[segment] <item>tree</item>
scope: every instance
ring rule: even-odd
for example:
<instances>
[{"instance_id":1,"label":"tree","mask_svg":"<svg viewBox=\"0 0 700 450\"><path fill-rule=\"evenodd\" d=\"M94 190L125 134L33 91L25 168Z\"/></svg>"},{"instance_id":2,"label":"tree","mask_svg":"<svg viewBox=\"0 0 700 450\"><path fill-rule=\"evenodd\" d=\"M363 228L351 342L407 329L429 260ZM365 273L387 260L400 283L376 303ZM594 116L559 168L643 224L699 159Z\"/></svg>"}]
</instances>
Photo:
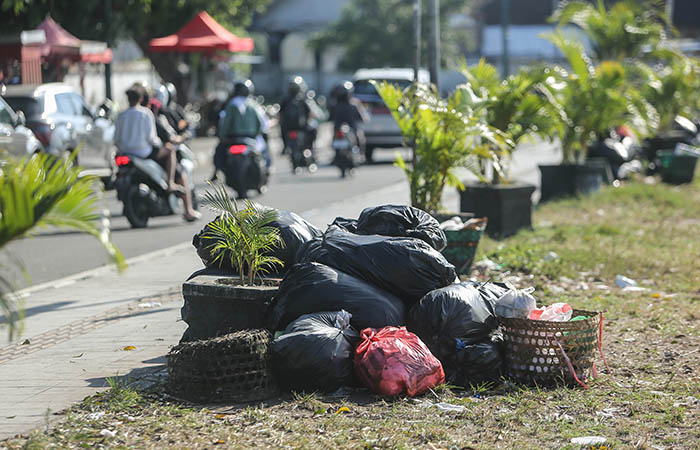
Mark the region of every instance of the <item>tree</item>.
<instances>
[{"instance_id":1,"label":"tree","mask_svg":"<svg viewBox=\"0 0 700 450\"><path fill-rule=\"evenodd\" d=\"M413 67L413 2L405 0L353 0L344 7L341 17L324 32L315 37L311 45L316 48L323 48L329 46L343 46L345 53L339 67L344 70L353 70L363 67ZM455 37L445 28L446 18L452 13L467 9L468 2L461 0L442 0L440 10L442 57L443 61L453 61L457 58L456 51L458 44ZM423 28L423 36L427 36L427 25L426 12L424 7ZM427 54L427 50L423 50L423 54Z\"/></svg>"},{"instance_id":2,"label":"tree","mask_svg":"<svg viewBox=\"0 0 700 450\"><path fill-rule=\"evenodd\" d=\"M640 57L643 51L648 51L656 48L659 43L666 38L664 29L667 22L663 7L663 3L658 0L646 0L642 1L624 0L615 4L608 9L603 0L598 0L596 5L583 1L563 2L553 15L551 20L561 25L574 24L580 27L589 39L593 52L593 56L600 61Z\"/></svg>"},{"instance_id":3,"label":"tree","mask_svg":"<svg viewBox=\"0 0 700 450\"><path fill-rule=\"evenodd\" d=\"M18 31L34 28L49 14L67 30L81 39L100 40L111 42L120 37L133 39L149 58L162 78L175 84L181 96L186 96L190 80L189 74L181 70L182 55L171 53L151 53L148 49L149 39L165 36L176 32L200 11L206 11L224 26L238 34L244 34L244 27L249 23L254 13L263 9L271 0L191 0L183 1L161 0L112 0L111 27L106 22L105 5L110 3L103 0L83 0L78 4L74 2L49 0L1 0L0 13L4 15L14 15L14 20L9 23L8 31Z\"/></svg>"},{"instance_id":4,"label":"tree","mask_svg":"<svg viewBox=\"0 0 700 450\"><path fill-rule=\"evenodd\" d=\"M558 66L550 69L552 76L547 78L549 83L553 84L561 111L560 116L564 122L561 137L564 163L581 163L585 161L591 143L605 138L613 127L623 124L627 125L640 137L646 136L658 126L658 114L654 108L629 81L629 72L623 64L617 61L604 61L595 66L579 42L570 40L562 34L558 32L547 36L564 55L568 64L571 68L569 72Z\"/></svg>"},{"instance_id":5,"label":"tree","mask_svg":"<svg viewBox=\"0 0 700 450\"><path fill-rule=\"evenodd\" d=\"M96 189L97 181L94 177L78 177L80 169L73 166L71 160L56 160L45 152L33 156L20 159L6 158L0 168L0 251L13 240L29 236L36 230L46 227L54 227L71 229L90 234L97 238L120 269L124 267L123 257L110 241L108 233L102 233L94 221L99 217L96 211L97 193ZM21 317L18 313L9 294L12 290L12 282L0 274L0 309L7 319L11 339L19 329L17 318Z\"/></svg>"}]
</instances>

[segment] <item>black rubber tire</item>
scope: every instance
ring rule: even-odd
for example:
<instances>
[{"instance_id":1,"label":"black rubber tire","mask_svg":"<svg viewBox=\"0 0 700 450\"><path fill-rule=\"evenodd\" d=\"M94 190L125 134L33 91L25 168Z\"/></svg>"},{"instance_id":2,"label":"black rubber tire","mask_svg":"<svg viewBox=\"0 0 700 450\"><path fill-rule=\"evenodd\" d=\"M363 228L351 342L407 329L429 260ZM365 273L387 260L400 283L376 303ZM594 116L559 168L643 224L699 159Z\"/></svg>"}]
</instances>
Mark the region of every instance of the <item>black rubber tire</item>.
<instances>
[{"instance_id":1,"label":"black rubber tire","mask_svg":"<svg viewBox=\"0 0 700 450\"><path fill-rule=\"evenodd\" d=\"M373 163L373 155L375 148L372 146L367 145L365 149L365 161L368 165L369 164Z\"/></svg>"},{"instance_id":2,"label":"black rubber tire","mask_svg":"<svg viewBox=\"0 0 700 450\"><path fill-rule=\"evenodd\" d=\"M139 193L139 185L131 185L128 189L124 199L124 213L132 228L144 228L147 226L150 215L149 207L142 198Z\"/></svg>"}]
</instances>

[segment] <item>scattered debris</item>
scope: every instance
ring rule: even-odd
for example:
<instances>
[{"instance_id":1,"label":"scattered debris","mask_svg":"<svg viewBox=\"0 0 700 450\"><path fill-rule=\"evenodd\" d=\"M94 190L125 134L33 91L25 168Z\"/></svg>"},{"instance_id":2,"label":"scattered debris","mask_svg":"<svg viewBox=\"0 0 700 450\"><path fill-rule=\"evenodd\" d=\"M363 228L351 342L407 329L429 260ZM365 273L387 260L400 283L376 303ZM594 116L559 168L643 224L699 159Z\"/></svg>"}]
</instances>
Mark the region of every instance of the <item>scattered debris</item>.
<instances>
[{"instance_id":1,"label":"scattered debris","mask_svg":"<svg viewBox=\"0 0 700 450\"><path fill-rule=\"evenodd\" d=\"M571 443L576 445L587 446L599 445L604 443L608 440L604 437L596 436L582 436L584 437L571 438Z\"/></svg>"},{"instance_id":2,"label":"scattered debris","mask_svg":"<svg viewBox=\"0 0 700 450\"><path fill-rule=\"evenodd\" d=\"M124 351L132 351L136 349L136 347L132 345L128 345L123 348Z\"/></svg>"},{"instance_id":3,"label":"scattered debris","mask_svg":"<svg viewBox=\"0 0 700 450\"><path fill-rule=\"evenodd\" d=\"M87 415L87 419L90 420L98 420L105 416L105 412L103 411L97 411L99 412L94 412Z\"/></svg>"},{"instance_id":4,"label":"scattered debris","mask_svg":"<svg viewBox=\"0 0 700 450\"><path fill-rule=\"evenodd\" d=\"M618 274L616 277L616 285L621 288L634 287L638 287L638 283L634 280L625 276Z\"/></svg>"},{"instance_id":5,"label":"scattered debris","mask_svg":"<svg viewBox=\"0 0 700 450\"><path fill-rule=\"evenodd\" d=\"M482 261L477 262L473 265L473 269L484 272L485 271L492 271L490 270L496 271L504 269L501 265L495 262L488 258L484 258Z\"/></svg>"},{"instance_id":6,"label":"scattered debris","mask_svg":"<svg viewBox=\"0 0 700 450\"><path fill-rule=\"evenodd\" d=\"M547 262L552 261L559 259L559 255L556 253L552 251L550 251L543 257L543 261Z\"/></svg>"},{"instance_id":7,"label":"scattered debris","mask_svg":"<svg viewBox=\"0 0 700 450\"><path fill-rule=\"evenodd\" d=\"M101 436L108 438L114 438L116 435L116 431L112 431L107 429L102 429L99 434Z\"/></svg>"}]
</instances>

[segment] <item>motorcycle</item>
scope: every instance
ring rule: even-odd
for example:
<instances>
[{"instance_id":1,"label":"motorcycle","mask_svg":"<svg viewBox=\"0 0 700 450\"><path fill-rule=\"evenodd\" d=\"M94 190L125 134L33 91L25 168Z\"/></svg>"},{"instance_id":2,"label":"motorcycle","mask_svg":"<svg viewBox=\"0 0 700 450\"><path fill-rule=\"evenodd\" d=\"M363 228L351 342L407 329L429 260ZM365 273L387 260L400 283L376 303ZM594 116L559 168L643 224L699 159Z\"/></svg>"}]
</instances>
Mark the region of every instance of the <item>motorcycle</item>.
<instances>
[{"instance_id":1,"label":"motorcycle","mask_svg":"<svg viewBox=\"0 0 700 450\"><path fill-rule=\"evenodd\" d=\"M225 166L223 171L225 176L226 184L236 191L238 198L247 198L247 194L248 190L256 190L261 194L267 191L267 183L269 174L264 157L258 149L257 143L255 139L247 138L236 138L227 144Z\"/></svg>"},{"instance_id":2,"label":"motorcycle","mask_svg":"<svg viewBox=\"0 0 700 450\"><path fill-rule=\"evenodd\" d=\"M133 228L143 228L147 226L148 220L152 217L181 214L181 207L175 192L168 191L168 177L166 172L155 160L139 158L130 155L119 154L115 155L115 164L118 170L115 185L118 200L122 201L124 206L124 214ZM186 174L188 179L192 181L195 164L194 154L185 144L181 144L175 149L180 167ZM197 195L192 183L191 194L194 209L198 209Z\"/></svg>"},{"instance_id":3,"label":"motorcycle","mask_svg":"<svg viewBox=\"0 0 700 450\"><path fill-rule=\"evenodd\" d=\"M335 131L334 137L332 143L332 147L335 153L333 164L339 168L341 173L341 178L345 178L348 171L352 173L359 164L359 160L361 152L358 142L357 137L351 128L346 124L344 124Z\"/></svg>"},{"instance_id":4,"label":"motorcycle","mask_svg":"<svg viewBox=\"0 0 700 450\"><path fill-rule=\"evenodd\" d=\"M293 173L299 174L305 166L312 173L316 171L318 167L316 163L311 148L313 143L307 142L309 137L306 131L300 130L292 130L287 133L286 146L291 158Z\"/></svg>"}]
</instances>

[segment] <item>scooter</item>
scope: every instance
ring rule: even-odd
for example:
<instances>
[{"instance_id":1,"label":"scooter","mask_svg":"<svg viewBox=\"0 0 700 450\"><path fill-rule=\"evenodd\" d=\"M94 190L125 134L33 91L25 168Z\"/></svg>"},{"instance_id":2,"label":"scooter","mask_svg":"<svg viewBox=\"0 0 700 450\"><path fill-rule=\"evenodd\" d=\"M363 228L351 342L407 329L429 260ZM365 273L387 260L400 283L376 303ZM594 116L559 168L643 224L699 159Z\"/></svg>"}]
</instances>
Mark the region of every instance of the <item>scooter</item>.
<instances>
[{"instance_id":1,"label":"scooter","mask_svg":"<svg viewBox=\"0 0 700 450\"><path fill-rule=\"evenodd\" d=\"M339 168L341 173L341 178L345 178L348 172L352 173L359 164L359 160L361 152L358 142L357 137L348 124L344 124L335 131L334 137L332 143L332 147L335 152L335 157L332 163Z\"/></svg>"},{"instance_id":2,"label":"scooter","mask_svg":"<svg viewBox=\"0 0 700 450\"><path fill-rule=\"evenodd\" d=\"M151 217L181 214L181 207L175 193L168 190L168 179L166 171L154 160L139 158L130 155L118 154L115 157L115 163L118 169L115 185L118 200L122 201L124 206L124 214L133 228L142 228L146 227ZM194 156L191 150L184 144L180 144L176 149L178 160L182 170L186 173L188 180L193 181L194 161ZM191 194L194 209L198 209L197 195L194 187L192 185Z\"/></svg>"},{"instance_id":3,"label":"scooter","mask_svg":"<svg viewBox=\"0 0 700 450\"><path fill-rule=\"evenodd\" d=\"M311 147L313 143L308 142L308 135L306 131L300 130L292 130L287 133L286 140L286 145L290 154L293 172L296 174L300 174L303 168L307 168L312 173L316 171L318 167L315 161Z\"/></svg>"},{"instance_id":4,"label":"scooter","mask_svg":"<svg viewBox=\"0 0 700 450\"><path fill-rule=\"evenodd\" d=\"M267 183L269 176L269 172L266 166L265 159L259 150L255 139L247 138L236 138L227 144L225 166L223 170L225 176L226 184L236 191L238 198L247 198L247 192L250 190L256 190L261 194L267 191Z\"/></svg>"}]
</instances>

